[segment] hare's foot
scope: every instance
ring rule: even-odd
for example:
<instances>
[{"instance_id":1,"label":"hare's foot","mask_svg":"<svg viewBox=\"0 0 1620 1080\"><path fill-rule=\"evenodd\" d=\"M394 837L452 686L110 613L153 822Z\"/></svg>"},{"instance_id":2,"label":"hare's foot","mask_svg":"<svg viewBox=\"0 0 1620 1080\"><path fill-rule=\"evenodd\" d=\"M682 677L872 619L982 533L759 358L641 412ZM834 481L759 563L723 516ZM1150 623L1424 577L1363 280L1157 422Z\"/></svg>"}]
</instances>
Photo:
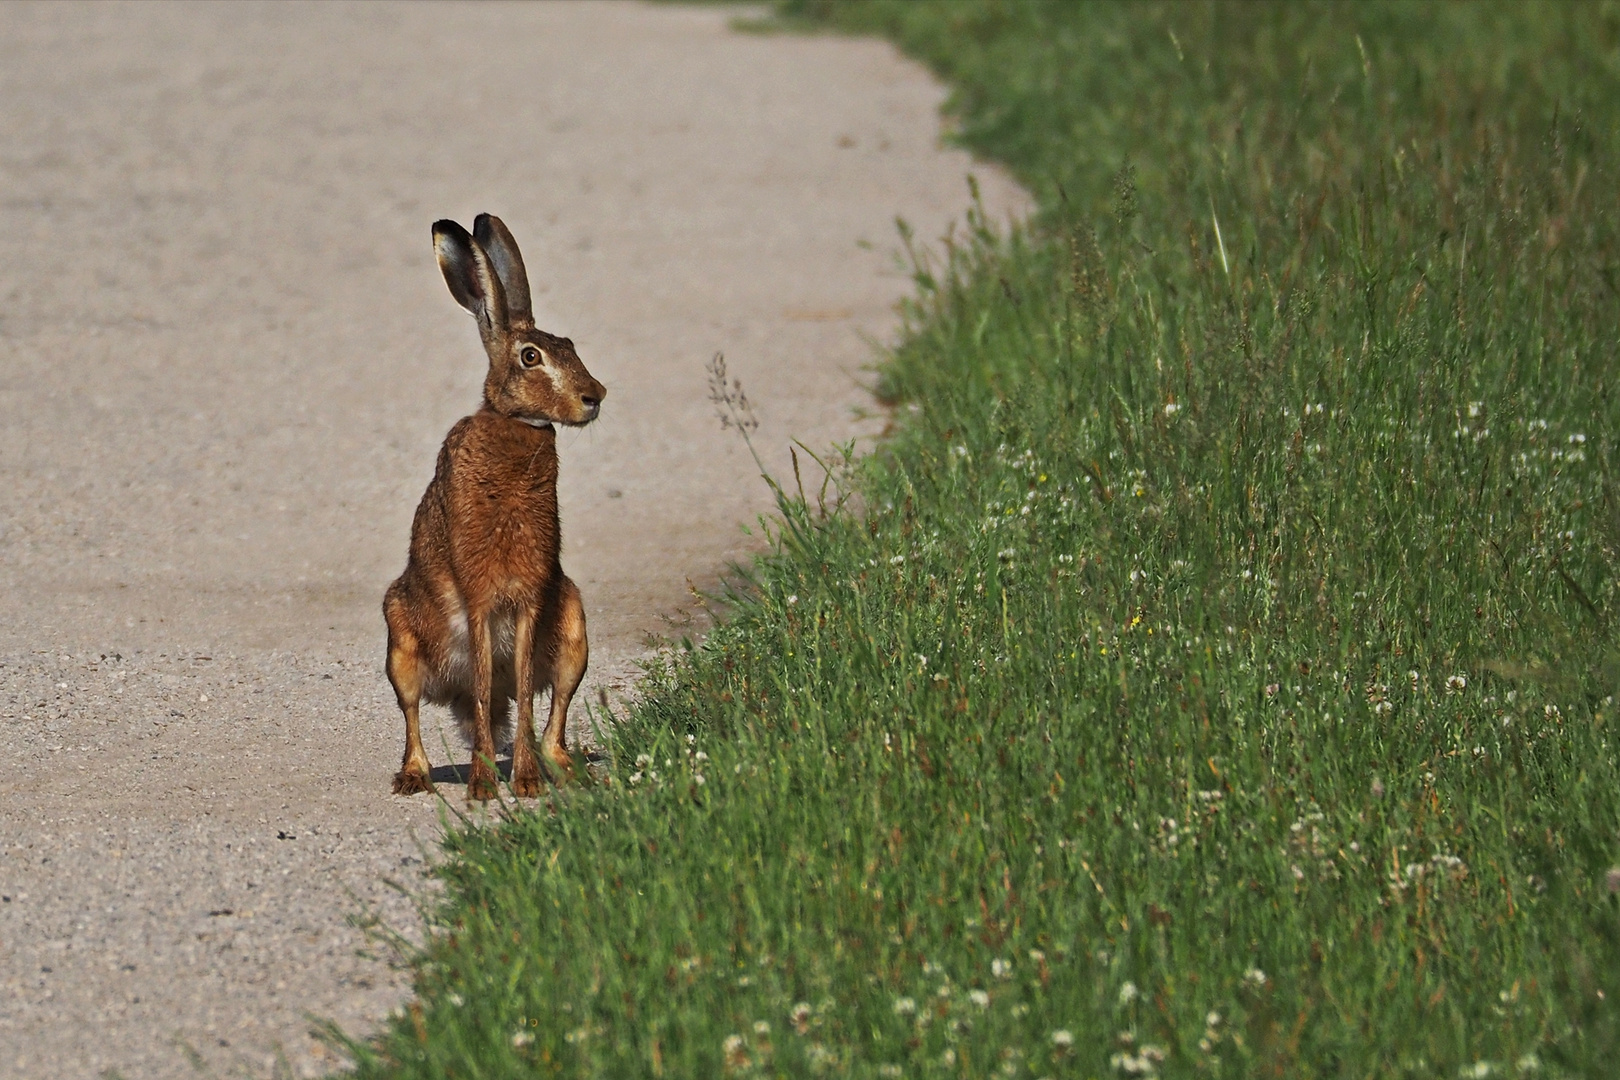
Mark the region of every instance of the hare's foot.
<instances>
[{"instance_id":1,"label":"hare's foot","mask_svg":"<svg viewBox=\"0 0 1620 1080\"><path fill-rule=\"evenodd\" d=\"M560 746L555 747L547 746L543 751L554 781L559 785L574 782L577 778L572 758L566 749Z\"/></svg>"},{"instance_id":2,"label":"hare's foot","mask_svg":"<svg viewBox=\"0 0 1620 1080\"><path fill-rule=\"evenodd\" d=\"M467 786L467 801L488 801L496 797L498 790L498 778L488 760L477 756L471 766Z\"/></svg>"},{"instance_id":3,"label":"hare's foot","mask_svg":"<svg viewBox=\"0 0 1620 1080\"><path fill-rule=\"evenodd\" d=\"M521 798L539 798L542 776L537 757L531 742L526 742L521 733L514 747L512 771L510 786L514 796Z\"/></svg>"},{"instance_id":4,"label":"hare's foot","mask_svg":"<svg viewBox=\"0 0 1620 1080\"><path fill-rule=\"evenodd\" d=\"M526 763L515 765L511 780L511 790L516 797L531 799L540 797L541 777L537 762L531 757Z\"/></svg>"},{"instance_id":5,"label":"hare's foot","mask_svg":"<svg viewBox=\"0 0 1620 1080\"><path fill-rule=\"evenodd\" d=\"M392 791L395 795L410 795L434 791L434 787L428 774L424 771L418 771L406 768L402 768L393 779Z\"/></svg>"}]
</instances>

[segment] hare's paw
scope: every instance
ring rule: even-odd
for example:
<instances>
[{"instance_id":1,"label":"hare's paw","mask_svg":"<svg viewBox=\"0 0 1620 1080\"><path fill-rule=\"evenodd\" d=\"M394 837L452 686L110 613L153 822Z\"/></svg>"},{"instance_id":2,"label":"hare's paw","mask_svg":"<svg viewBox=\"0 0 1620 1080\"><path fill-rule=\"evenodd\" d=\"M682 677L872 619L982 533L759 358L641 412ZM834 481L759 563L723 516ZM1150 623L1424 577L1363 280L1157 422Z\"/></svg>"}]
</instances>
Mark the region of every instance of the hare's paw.
<instances>
[{"instance_id":1,"label":"hare's paw","mask_svg":"<svg viewBox=\"0 0 1620 1080\"><path fill-rule=\"evenodd\" d=\"M560 785L574 782L577 778L572 758L567 751L560 748L546 748L544 752L552 777L556 783Z\"/></svg>"},{"instance_id":2,"label":"hare's paw","mask_svg":"<svg viewBox=\"0 0 1620 1080\"><path fill-rule=\"evenodd\" d=\"M532 743L520 737L514 745L513 762L510 786L513 794L520 798L539 798L543 777L538 757Z\"/></svg>"},{"instance_id":3,"label":"hare's paw","mask_svg":"<svg viewBox=\"0 0 1620 1080\"><path fill-rule=\"evenodd\" d=\"M433 791L434 787L428 775L414 770L401 769L393 779L392 790L395 795L410 795Z\"/></svg>"},{"instance_id":4,"label":"hare's paw","mask_svg":"<svg viewBox=\"0 0 1620 1080\"><path fill-rule=\"evenodd\" d=\"M537 764L527 769L520 769L514 772L511 781L511 790L516 797L530 799L539 798L541 787L541 778Z\"/></svg>"},{"instance_id":5,"label":"hare's paw","mask_svg":"<svg viewBox=\"0 0 1620 1080\"><path fill-rule=\"evenodd\" d=\"M498 793L498 777L492 768L480 758L472 764L467 785L467 801L485 802L495 798Z\"/></svg>"}]
</instances>

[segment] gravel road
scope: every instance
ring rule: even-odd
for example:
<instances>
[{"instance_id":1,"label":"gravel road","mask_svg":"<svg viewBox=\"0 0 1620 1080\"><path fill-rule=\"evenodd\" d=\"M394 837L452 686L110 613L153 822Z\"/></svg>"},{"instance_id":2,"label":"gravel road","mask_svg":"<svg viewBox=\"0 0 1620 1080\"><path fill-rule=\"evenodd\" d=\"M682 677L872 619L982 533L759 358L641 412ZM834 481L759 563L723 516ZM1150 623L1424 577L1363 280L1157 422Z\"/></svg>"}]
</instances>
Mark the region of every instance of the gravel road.
<instances>
[{"instance_id":1,"label":"gravel road","mask_svg":"<svg viewBox=\"0 0 1620 1080\"><path fill-rule=\"evenodd\" d=\"M755 542L739 528L769 503L746 448L714 421L703 367L721 349L757 406L767 464L784 476L791 437L816 447L874 430L856 416L870 344L895 330L894 215L937 237L966 205L967 157L938 147L940 88L875 41L732 33L725 11L621 5L148 6L0 5L0 1077L192 1076L194 1058L211 1075L319 1075L337 1064L308 1033L311 1015L363 1032L408 993L404 974L367 955L354 917L368 910L409 934L415 910L387 881L417 890L440 823L434 800L389 795L403 732L382 667L381 590L403 566L410 520L446 429L476 405L484 365L473 324L451 301L431 254L429 223L492 210L513 229L528 259L541 326L569 336L610 395L597 425L561 435L564 564L585 593L594 656L581 702L628 689L650 634L682 633L690 582L702 587ZM993 211L1021 212L1025 198L994 171L976 167ZM436 766L450 761L443 711L429 710L424 731Z\"/></svg>"}]
</instances>

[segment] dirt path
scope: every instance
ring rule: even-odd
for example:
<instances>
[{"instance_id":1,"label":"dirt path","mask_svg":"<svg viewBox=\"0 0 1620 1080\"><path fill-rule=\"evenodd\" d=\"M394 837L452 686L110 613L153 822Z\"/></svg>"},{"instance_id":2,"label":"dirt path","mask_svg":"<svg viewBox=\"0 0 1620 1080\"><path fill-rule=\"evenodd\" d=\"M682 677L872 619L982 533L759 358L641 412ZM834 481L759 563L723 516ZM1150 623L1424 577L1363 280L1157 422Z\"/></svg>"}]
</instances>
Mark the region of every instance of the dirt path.
<instances>
[{"instance_id":1,"label":"dirt path","mask_svg":"<svg viewBox=\"0 0 1620 1080\"><path fill-rule=\"evenodd\" d=\"M759 408L759 442L780 471L790 436L818 446L855 434L864 335L887 336L904 283L890 259L897 212L934 237L965 206L966 157L937 148L939 88L877 42L730 34L724 12L627 6L0 6L0 1077L191 1076L182 1041L218 1074L270 1072L279 1046L298 1075L334 1065L307 1035L309 1013L361 1031L404 997L400 974L356 954L363 938L346 920L370 903L396 925L412 925L411 909L381 882L412 884L437 827L434 802L388 795L402 727L381 669L380 592L403 564L409 522L445 430L475 404L483 366L472 323L453 305L430 255L429 222L494 210L513 228L528 257L542 326L569 335L610 393L600 424L561 439L566 567L586 592L596 686L624 686L648 632L749 541L737 528L768 504L744 447L717 426L706 398L704 362L722 348ZM992 209L1023 205L1013 186L980 169ZM427 726L436 765L446 762L437 710Z\"/></svg>"}]
</instances>

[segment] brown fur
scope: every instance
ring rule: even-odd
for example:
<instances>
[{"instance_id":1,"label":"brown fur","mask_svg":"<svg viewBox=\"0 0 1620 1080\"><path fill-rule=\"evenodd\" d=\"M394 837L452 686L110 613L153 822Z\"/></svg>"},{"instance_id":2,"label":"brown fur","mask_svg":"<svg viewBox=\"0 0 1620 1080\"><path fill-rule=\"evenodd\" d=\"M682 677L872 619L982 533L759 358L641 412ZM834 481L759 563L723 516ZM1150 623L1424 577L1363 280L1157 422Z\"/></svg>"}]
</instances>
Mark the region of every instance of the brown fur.
<instances>
[{"instance_id":1,"label":"brown fur","mask_svg":"<svg viewBox=\"0 0 1620 1080\"><path fill-rule=\"evenodd\" d=\"M606 390L583 367L571 342L534 328L527 278L517 246L499 219L480 214L472 236L451 220L434 224L435 249L452 294L477 320L489 361L482 408L453 426L441 448L435 473L414 516L407 568L386 592L383 606L389 632L387 670L406 723L406 752L392 789L399 795L431 790L430 767L419 735L419 703L449 704L475 754L468 785L468 799L486 800L496 794L495 753L510 730L510 699L518 703L511 785L517 796L538 796L540 776L533 730L533 695L543 686L551 687L551 706L540 749L559 779L574 771L566 742L567 709L589 661L584 612L577 586L561 572L555 423L582 425L595 419Z\"/></svg>"}]
</instances>

